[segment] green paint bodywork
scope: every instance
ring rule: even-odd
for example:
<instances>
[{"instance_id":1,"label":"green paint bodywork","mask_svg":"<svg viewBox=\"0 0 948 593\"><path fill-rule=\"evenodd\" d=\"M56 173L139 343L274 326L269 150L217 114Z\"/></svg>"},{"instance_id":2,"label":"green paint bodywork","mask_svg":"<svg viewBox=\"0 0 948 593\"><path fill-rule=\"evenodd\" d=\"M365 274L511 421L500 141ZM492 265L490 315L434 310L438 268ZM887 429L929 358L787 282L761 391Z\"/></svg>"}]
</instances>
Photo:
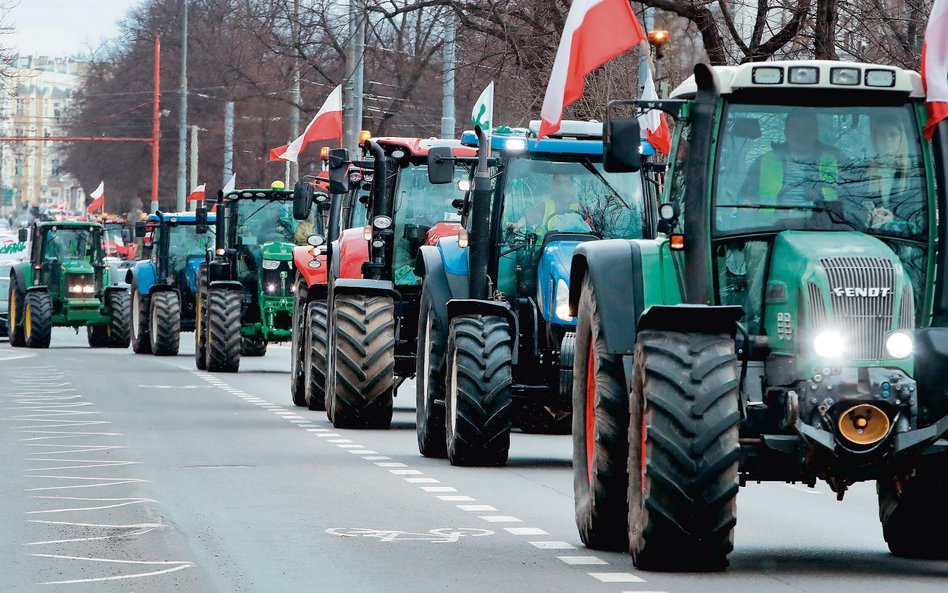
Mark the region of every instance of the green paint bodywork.
<instances>
[{"instance_id":1,"label":"green paint bodywork","mask_svg":"<svg viewBox=\"0 0 948 593\"><path fill-rule=\"evenodd\" d=\"M276 294L267 294L262 279L263 269L262 265L258 270L257 285L258 304L261 322L241 326L241 335L246 337L266 340L270 342L283 342L291 339L292 331L288 329L280 329L275 327L275 317L281 312L292 315L294 298L294 294L291 289L295 286L293 277L286 271L281 272L281 284L278 288ZM292 262L294 244L279 242L267 242L260 246L261 263L267 261Z\"/></svg>"}]
</instances>

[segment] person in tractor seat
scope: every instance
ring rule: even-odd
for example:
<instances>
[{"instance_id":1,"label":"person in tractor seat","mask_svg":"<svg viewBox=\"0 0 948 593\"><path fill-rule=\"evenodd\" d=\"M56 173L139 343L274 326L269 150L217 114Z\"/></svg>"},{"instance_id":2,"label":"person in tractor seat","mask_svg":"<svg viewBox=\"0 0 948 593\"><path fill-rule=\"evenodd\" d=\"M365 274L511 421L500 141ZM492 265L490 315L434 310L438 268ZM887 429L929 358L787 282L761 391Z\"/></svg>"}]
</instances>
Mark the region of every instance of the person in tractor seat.
<instances>
[{"instance_id":1,"label":"person in tractor seat","mask_svg":"<svg viewBox=\"0 0 948 593\"><path fill-rule=\"evenodd\" d=\"M534 233L541 237L551 230L560 228L557 226L566 218L573 220L578 217L583 218L584 210L576 194L576 190L571 177L563 173L553 173L548 197L538 202L529 210L524 218L527 227L531 228ZM570 222L570 227L576 226ZM589 231L587 227L584 231Z\"/></svg>"},{"instance_id":2,"label":"person in tractor seat","mask_svg":"<svg viewBox=\"0 0 948 593\"><path fill-rule=\"evenodd\" d=\"M276 217L264 220L260 226L258 233L258 241L260 245L267 242L286 242L291 243L295 242L294 234L295 232L295 226L291 215L286 208L281 208L278 216Z\"/></svg>"}]
</instances>

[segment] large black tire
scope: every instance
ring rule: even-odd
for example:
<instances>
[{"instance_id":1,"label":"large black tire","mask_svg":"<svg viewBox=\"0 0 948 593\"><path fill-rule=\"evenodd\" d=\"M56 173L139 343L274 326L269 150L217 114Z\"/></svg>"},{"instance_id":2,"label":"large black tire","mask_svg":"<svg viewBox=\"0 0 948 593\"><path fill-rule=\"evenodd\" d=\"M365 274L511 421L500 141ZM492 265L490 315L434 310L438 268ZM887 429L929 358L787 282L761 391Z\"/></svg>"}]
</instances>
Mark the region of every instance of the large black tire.
<instances>
[{"instance_id":1,"label":"large black tire","mask_svg":"<svg viewBox=\"0 0 948 593\"><path fill-rule=\"evenodd\" d=\"M627 508L628 404L628 390L621 357L608 353L602 333L602 321L594 287L588 276L582 282L573 363L572 410L574 497L575 521L582 541L588 548L617 551L628 551Z\"/></svg>"},{"instance_id":2,"label":"large black tire","mask_svg":"<svg viewBox=\"0 0 948 593\"><path fill-rule=\"evenodd\" d=\"M109 291L106 296L110 317L110 323L106 326L107 340L107 347L112 348L128 348L131 340L131 317L129 293L125 291Z\"/></svg>"},{"instance_id":3,"label":"large black tire","mask_svg":"<svg viewBox=\"0 0 948 593\"><path fill-rule=\"evenodd\" d=\"M25 345L30 348L48 348L50 344L52 323L52 303L49 293L45 291L32 291L27 293L26 298L23 323Z\"/></svg>"},{"instance_id":4,"label":"large black tire","mask_svg":"<svg viewBox=\"0 0 948 593\"><path fill-rule=\"evenodd\" d=\"M327 400L333 425L338 428L386 428L390 427L393 410L395 327L393 299L387 296L345 294L334 297L333 322L334 364L328 369L331 379L327 388Z\"/></svg>"},{"instance_id":5,"label":"large black tire","mask_svg":"<svg viewBox=\"0 0 948 593\"><path fill-rule=\"evenodd\" d=\"M306 321L307 311L306 294L307 288L304 282L297 280L292 318L290 391L293 403L297 406L305 406L307 402L305 397L307 370L305 365L307 360L306 351L308 344L308 327Z\"/></svg>"},{"instance_id":6,"label":"large black tire","mask_svg":"<svg viewBox=\"0 0 948 593\"><path fill-rule=\"evenodd\" d=\"M733 337L729 336L660 331L644 331L638 334L630 400L629 438L629 528L630 550L636 567L652 570L723 570L728 564L727 556L733 548L740 451L738 436L740 418L738 368Z\"/></svg>"},{"instance_id":7,"label":"large black tire","mask_svg":"<svg viewBox=\"0 0 948 593\"><path fill-rule=\"evenodd\" d=\"M429 285L424 283L421 293L418 322L416 368L416 434L420 453L427 457L444 458L447 454L445 426L445 405L444 400L447 339L447 320L438 318L432 301Z\"/></svg>"},{"instance_id":8,"label":"large black tire","mask_svg":"<svg viewBox=\"0 0 948 593\"><path fill-rule=\"evenodd\" d=\"M9 331L9 338L11 347L25 347L25 340L23 322L23 314L25 306L25 293L20 290L17 284L17 279L12 274L10 280L9 299L8 303L9 307L8 319Z\"/></svg>"},{"instance_id":9,"label":"large black tire","mask_svg":"<svg viewBox=\"0 0 948 593\"><path fill-rule=\"evenodd\" d=\"M149 318L150 349L156 356L176 356L179 351L180 343L181 311L179 295L174 291L167 290L152 294Z\"/></svg>"},{"instance_id":10,"label":"large black tire","mask_svg":"<svg viewBox=\"0 0 948 593\"><path fill-rule=\"evenodd\" d=\"M326 366L327 362L326 343L328 330L327 325L327 306L325 301L314 301L307 305L306 316L305 320L308 324L307 338L309 343L304 363L306 367L306 388L304 396L310 410L322 411L326 410Z\"/></svg>"},{"instance_id":11,"label":"large black tire","mask_svg":"<svg viewBox=\"0 0 948 593\"><path fill-rule=\"evenodd\" d=\"M199 267L198 280L198 289L195 296L195 362L197 370L207 370L207 342L208 324L206 302L208 296L207 291L208 287L206 266L203 264Z\"/></svg>"},{"instance_id":12,"label":"large black tire","mask_svg":"<svg viewBox=\"0 0 948 593\"><path fill-rule=\"evenodd\" d=\"M239 368L241 349L241 307L240 292L228 289L212 289L208 290L207 309L207 370L213 372L237 372Z\"/></svg>"},{"instance_id":13,"label":"large black tire","mask_svg":"<svg viewBox=\"0 0 948 593\"><path fill-rule=\"evenodd\" d=\"M512 421L512 342L508 323L504 318L496 316L458 316L451 321L447 346L446 417L446 433L447 455L452 465L475 466L504 466L508 459Z\"/></svg>"},{"instance_id":14,"label":"large black tire","mask_svg":"<svg viewBox=\"0 0 948 593\"><path fill-rule=\"evenodd\" d=\"M242 336L241 341L240 350L241 356L252 357L261 357L266 355L268 343L264 340L261 340Z\"/></svg>"},{"instance_id":15,"label":"large black tire","mask_svg":"<svg viewBox=\"0 0 948 593\"><path fill-rule=\"evenodd\" d=\"M919 471L915 477L899 482L890 479L877 481L880 519L882 523L884 537L892 554L906 558L948 560L948 539L944 536L948 530L948 509L944 503L948 498L948 482L942 472Z\"/></svg>"},{"instance_id":16,"label":"large black tire","mask_svg":"<svg viewBox=\"0 0 948 593\"><path fill-rule=\"evenodd\" d=\"M108 346L109 342L108 325L105 324L86 325L88 345L92 348L104 348Z\"/></svg>"},{"instance_id":17,"label":"large black tire","mask_svg":"<svg viewBox=\"0 0 948 593\"><path fill-rule=\"evenodd\" d=\"M133 278L130 290L131 297L130 302L131 344L133 351L137 354L151 354L152 350L149 332L149 325L150 299L148 295L141 295L138 289L137 280Z\"/></svg>"}]
</instances>

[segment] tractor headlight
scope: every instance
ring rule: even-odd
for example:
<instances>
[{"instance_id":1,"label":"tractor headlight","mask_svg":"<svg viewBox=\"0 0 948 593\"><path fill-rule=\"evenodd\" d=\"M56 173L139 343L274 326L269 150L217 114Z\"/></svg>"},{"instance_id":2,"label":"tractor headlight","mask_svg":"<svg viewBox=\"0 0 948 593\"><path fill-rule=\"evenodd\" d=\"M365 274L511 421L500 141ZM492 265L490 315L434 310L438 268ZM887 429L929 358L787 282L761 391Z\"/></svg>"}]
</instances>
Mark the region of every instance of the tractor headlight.
<instances>
[{"instance_id":1,"label":"tractor headlight","mask_svg":"<svg viewBox=\"0 0 948 593\"><path fill-rule=\"evenodd\" d=\"M824 358L838 358L842 357L846 349L846 345L841 335L835 331L823 331L816 336L813 341L813 348L817 355Z\"/></svg>"},{"instance_id":2,"label":"tractor headlight","mask_svg":"<svg viewBox=\"0 0 948 593\"><path fill-rule=\"evenodd\" d=\"M81 293L83 287L80 285L73 285L69 287L69 292Z\"/></svg>"},{"instance_id":3,"label":"tractor headlight","mask_svg":"<svg viewBox=\"0 0 948 593\"><path fill-rule=\"evenodd\" d=\"M93 294L94 292L94 286L90 285L86 285L82 287L82 292L85 294Z\"/></svg>"},{"instance_id":4,"label":"tractor headlight","mask_svg":"<svg viewBox=\"0 0 948 593\"><path fill-rule=\"evenodd\" d=\"M269 270L274 270L278 269L280 265L280 261L276 260L263 260L262 265L264 269Z\"/></svg>"},{"instance_id":5,"label":"tractor headlight","mask_svg":"<svg viewBox=\"0 0 948 593\"><path fill-rule=\"evenodd\" d=\"M914 350L914 344L911 335L905 332L894 332L887 337L885 344L886 350L891 357L898 359L902 359L910 357Z\"/></svg>"},{"instance_id":6,"label":"tractor headlight","mask_svg":"<svg viewBox=\"0 0 948 593\"><path fill-rule=\"evenodd\" d=\"M560 319L564 321L572 321L574 317L570 314L569 303L569 287L563 279L559 279L556 284L555 299L555 315Z\"/></svg>"},{"instance_id":7,"label":"tractor headlight","mask_svg":"<svg viewBox=\"0 0 948 593\"><path fill-rule=\"evenodd\" d=\"M269 283L266 287L266 291L271 294L276 292L276 285L273 283Z\"/></svg>"},{"instance_id":8,"label":"tractor headlight","mask_svg":"<svg viewBox=\"0 0 948 593\"><path fill-rule=\"evenodd\" d=\"M386 229L392 227L392 219L387 216L378 216L374 218L373 223L374 227L378 229Z\"/></svg>"}]
</instances>

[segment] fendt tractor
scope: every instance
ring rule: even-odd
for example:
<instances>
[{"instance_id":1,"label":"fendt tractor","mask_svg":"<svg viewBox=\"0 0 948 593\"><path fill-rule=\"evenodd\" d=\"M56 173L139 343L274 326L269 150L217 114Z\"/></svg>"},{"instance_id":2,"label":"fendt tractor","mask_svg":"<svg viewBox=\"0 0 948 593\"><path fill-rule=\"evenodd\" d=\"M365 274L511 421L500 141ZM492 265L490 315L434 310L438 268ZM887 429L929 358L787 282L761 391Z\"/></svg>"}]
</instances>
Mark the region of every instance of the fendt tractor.
<instances>
[{"instance_id":1,"label":"fendt tractor","mask_svg":"<svg viewBox=\"0 0 948 593\"><path fill-rule=\"evenodd\" d=\"M339 239L329 245L330 277L328 286L325 353L326 384L325 393L327 414L335 427L386 428L391 424L394 392L405 379L414 376L417 341L416 333L421 281L415 261L420 246L460 230L456 201L464 195L457 187L439 188L428 183L426 169L428 151L438 147L462 158L473 158L474 150L462 147L457 140L402 138L365 139L363 146L367 160L349 162L346 153L333 151L337 158L330 157L331 191L341 195L356 187L357 194L342 211ZM461 177L469 177L469 170L460 164Z\"/></svg>"},{"instance_id":2,"label":"fendt tractor","mask_svg":"<svg viewBox=\"0 0 948 593\"><path fill-rule=\"evenodd\" d=\"M297 242L297 223L292 214L293 191L284 189L282 182L275 182L270 189L241 189L218 195L215 228L215 245L199 268L196 305L195 356L197 368L217 372L238 372L241 356L263 356L268 343L289 341L291 337L295 280L292 266L293 249ZM206 215L203 207L198 209L199 215Z\"/></svg>"},{"instance_id":3,"label":"fendt tractor","mask_svg":"<svg viewBox=\"0 0 948 593\"><path fill-rule=\"evenodd\" d=\"M482 167L495 167L474 176L474 192L463 204L465 230L457 236L440 238L436 246L420 248L424 276L419 327L417 438L420 452L427 456L445 456L455 465L502 465L507 462L512 426L527 432L566 433L570 431L574 316L568 307L570 257L578 245L602 239L650 237L654 212L653 186L643 174L614 175L603 170L602 123L566 121L555 136L536 141L537 121L528 129L495 131L489 146L481 134L465 132L461 141L481 147ZM429 155L428 169L432 183L453 181L452 155L435 149ZM654 154L652 147L644 142L641 149ZM496 158L487 160L492 147Z\"/></svg>"},{"instance_id":4,"label":"fendt tractor","mask_svg":"<svg viewBox=\"0 0 948 593\"><path fill-rule=\"evenodd\" d=\"M919 74L893 67L825 61L756 63L733 67L695 66L695 74L674 91L672 100L638 105L661 108L677 118L673 157L659 216L660 238L584 244L573 255L569 309L579 316L574 367L574 476L576 520L582 540L592 548L629 549L637 567L667 570L723 569L732 550L738 487L752 481L798 482L812 487L821 479L842 499L851 484L875 480L884 537L894 555L948 558L948 457L948 380L948 295L946 291L946 122L937 129L935 159L921 132L927 117ZM639 168L637 120L612 116L621 103L609 105L605 127L607 170L633 171Z\"/></svg>"},{"instance_id":5,"label":"fendt tractor","mask_svg":"<svg viewBox=\"0 0 948 593\"><path fill-rule=\"evenodd\" d=\"M77 328L86 326L89 345L95 347L127 348L130 338L127 289L112 286L108 265L104 264L102 244L102 226L97 223L73 221L35 222L30 229L20 228L19 239L22 243L30 239L29 259L11 267L9 288L10 344L17 347L47 348L50 343L52 327L63 326Z\"/></svg>"},{"instance_id":6,"label":"fendt tractor","mask_svg":"<svg viewBox=\"0 0 948 593\"><path fill-rule=\"evenodd\" d=\"M213 246L213 233L208 234L208 223L214 222L213 215L200 220L193 212L163 213L159 211L136 223L135 232L137 238L149 238L148 258L137 262L126 274L125 281L130 287L131 346L135 353L165 356L177 355L180 343L180 333L195 331L195 298L200 263L206 260L206 249Z\"/></svg>"}]
</instances>

